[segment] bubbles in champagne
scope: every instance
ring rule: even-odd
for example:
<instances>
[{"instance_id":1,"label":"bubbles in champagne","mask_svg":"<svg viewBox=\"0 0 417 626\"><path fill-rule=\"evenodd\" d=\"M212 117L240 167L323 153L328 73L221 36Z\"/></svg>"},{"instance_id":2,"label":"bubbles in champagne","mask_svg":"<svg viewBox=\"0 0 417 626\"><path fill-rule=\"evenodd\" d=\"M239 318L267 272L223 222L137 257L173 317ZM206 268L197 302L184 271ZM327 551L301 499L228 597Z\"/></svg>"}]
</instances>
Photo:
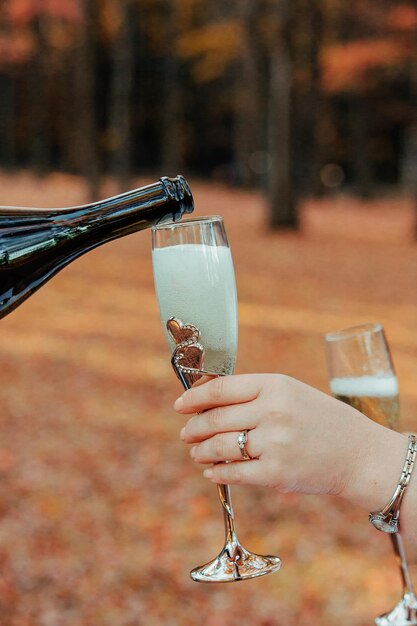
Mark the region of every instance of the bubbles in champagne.
<instances>
[{"instance_id":1,"label":"bubbles in champagne","mask_svg":"<svg viewBox=\"0 0 417 626\"><path fill-rule=\"evenodd\" d=\"M369 376L338 378L333 378L330 382L330 387L331 391L336 398L349 404L361 412L374 421L394 429L398 429L399 415L399 407L398 384L396 376L392 374L388 376Z\"/></svg>"},{"instance_id":2,"label":"bubbles in champagne","mask_svg":"<svg viewBox=\"0 0 417 626\"><path fill-rule=\"evenodd\" d=\"M185 324L193 324L201 331L200 341L205 350L204 368L219 373L232 373L235 361L237 346L237 301L233 263L229 247L223 246L213 246L201 244L185 244L153 249L154 278L161 318L164 328L168 319L175 316ZM171 349L175 347L173 342L167 334Z\"/></svg>"}]
</instances>

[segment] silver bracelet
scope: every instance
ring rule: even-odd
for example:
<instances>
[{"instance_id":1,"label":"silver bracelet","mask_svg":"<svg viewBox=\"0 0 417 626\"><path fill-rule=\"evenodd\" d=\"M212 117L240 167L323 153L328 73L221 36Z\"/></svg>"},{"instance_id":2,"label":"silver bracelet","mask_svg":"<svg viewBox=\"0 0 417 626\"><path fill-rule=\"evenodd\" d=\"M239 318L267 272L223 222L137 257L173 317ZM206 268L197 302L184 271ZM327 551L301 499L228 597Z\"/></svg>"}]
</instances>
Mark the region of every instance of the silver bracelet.
<instances>
[{"instance_id":1,"label":"silver bracelet","mask_svg":"<svg viewBox=\"0 0 417 626\"><path fill-rule=\"evenodd\" d=\"M377 529L386 533L397 533L399 529L400 506L407 487L409 483L414 466L417 452L417 439L415 435L409 435L409 441L405 463L397 486L392 497L386 506L380 512L373 512L369 514L369 522Z\"/></svg>"}]
</instances>

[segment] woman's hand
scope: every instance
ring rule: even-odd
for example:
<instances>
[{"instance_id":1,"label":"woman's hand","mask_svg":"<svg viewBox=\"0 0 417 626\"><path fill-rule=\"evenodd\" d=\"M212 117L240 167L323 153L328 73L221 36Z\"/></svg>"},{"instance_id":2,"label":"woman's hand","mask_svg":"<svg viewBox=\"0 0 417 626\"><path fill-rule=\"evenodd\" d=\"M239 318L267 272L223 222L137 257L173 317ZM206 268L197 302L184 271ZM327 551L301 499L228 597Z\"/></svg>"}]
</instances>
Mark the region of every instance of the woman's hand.
<instances>
[{"instance_id":1,"label":"woman's hand","mask_svg":"<svg viewBox=\"0 0 417 626\"><path fill-rule=\"evenodd\" d=\"M216 483L236 483L269 486L281 492L293 492L340 495L370 511L384 506L395 488L403 465L407 446L407 438L373 422L351 407L307 385L283 375L261 374L219 377L185 392L175 403L175 409L182 414L198 413L189 420L181 432L181 438L192 446L190 454L197 463L215 464L204 471L204 475ZM251 459L243 462L237 442L238 434L248 429L247 449Z\"/></svg>"}]
</instances>

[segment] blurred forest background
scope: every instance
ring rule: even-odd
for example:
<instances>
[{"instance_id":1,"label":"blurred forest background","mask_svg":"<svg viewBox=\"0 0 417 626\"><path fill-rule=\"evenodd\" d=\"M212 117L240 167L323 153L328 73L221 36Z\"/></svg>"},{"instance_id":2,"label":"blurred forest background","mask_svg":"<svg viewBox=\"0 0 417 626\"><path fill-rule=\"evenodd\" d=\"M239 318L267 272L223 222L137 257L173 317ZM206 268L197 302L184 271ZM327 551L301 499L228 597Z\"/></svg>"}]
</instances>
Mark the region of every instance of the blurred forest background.
<instances>
[{"instance_id":1,"label":"blurred forest background","mask_svg":"<svg viewBox=\"0 0 417 626\"><path fill-rule=\"evenodd\" d=\"M374 320L385 325L400 383L403 430L417 431L417 248L415 240L415 207L417 195L417 6L415 0L61 0L0 0L0 204L51 207L75 205L181 172L189 179L196 202L196 214L223 214L232 248L239 294L239 350L237 372L279 371L328 391L322 333ZM0 624L9 626L370 626L375 616L393 607L401 596L401 582L388 539L370 529L366 513L331 499L285 495L261 489L233 489L240 538L249 549L282 556L282 572L240 585L199 585L190 581L187 571L217 554L224 538L221 512L215 489L203 479L178 437L183 422L171 408L180 388L170 366L153 287L149 231L114 241L78 259L0 323Z\"/></svg>"},{"instance_id":2,"label":"blurred forest background","mask_svg":"<svg viewBox=\"0 0 417 626\"><path fill-rule=\"evenodd\" d=\"M88 178L91 197L98 197L101 176L110 174L116 177L122 190L128 188L130 175L159 171L171 173L182 171L238 186L263 188L269 197L270 221L275 226L295 226L300 198L346 188L366 198L392 186L417 187L417 151L416 109L417 93L417 8L414 1L370 0L236 0L209 3L203 0L0 0L0 166L32 168L41 176L52 170L80 174Z\"/></svg>"}]
</instances>

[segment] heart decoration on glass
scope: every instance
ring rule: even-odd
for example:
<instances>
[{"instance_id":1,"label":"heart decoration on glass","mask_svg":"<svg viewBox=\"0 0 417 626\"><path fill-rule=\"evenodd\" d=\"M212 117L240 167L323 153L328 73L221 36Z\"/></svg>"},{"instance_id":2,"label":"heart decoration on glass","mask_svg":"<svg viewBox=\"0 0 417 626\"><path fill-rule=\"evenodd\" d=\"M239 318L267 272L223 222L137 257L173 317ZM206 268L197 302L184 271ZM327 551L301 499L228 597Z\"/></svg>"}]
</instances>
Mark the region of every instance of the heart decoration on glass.
<instances>
[{"instance_id":1,"label":"heart decoration on glass","mask_svg":"<svg viewBox=\"0 0 417 626\"><path fill-rule=\"evenodd\" d=\"M200 332L193 324L185 324L180 320L176 318L170 318L166 325L168 332L177 345L172 356L172 363L176 372L179 377L186 375L190 387L203 376L204 347L198 341L200 337Z\"/></svg>"},{"instance_id":2,"label":"heart decoration on glass","mask_svg":"<svg viewBox=\"0 0 417 626\"><path fill-rule=\"evenodd\" d=\"M168 320L166 325L168 332L173 340L177 345L181 344L198 342L200 336L200 332L194 325L190 324L184 324L179 320L174 317Z\"/></svg>"},{"instance_id":3,"label":"heart decoration on glass","mask_svg":"<svg viewBox=\"0 0 417 626\"><path fill-rule=\"evenodd\" d=\"M203 367L204 351L200 344L194 344L181 347L179 351L175 355L176 364L184 370L186 371L190 370L194 370L201 371Z\"/></svg>"}]
</instances>

